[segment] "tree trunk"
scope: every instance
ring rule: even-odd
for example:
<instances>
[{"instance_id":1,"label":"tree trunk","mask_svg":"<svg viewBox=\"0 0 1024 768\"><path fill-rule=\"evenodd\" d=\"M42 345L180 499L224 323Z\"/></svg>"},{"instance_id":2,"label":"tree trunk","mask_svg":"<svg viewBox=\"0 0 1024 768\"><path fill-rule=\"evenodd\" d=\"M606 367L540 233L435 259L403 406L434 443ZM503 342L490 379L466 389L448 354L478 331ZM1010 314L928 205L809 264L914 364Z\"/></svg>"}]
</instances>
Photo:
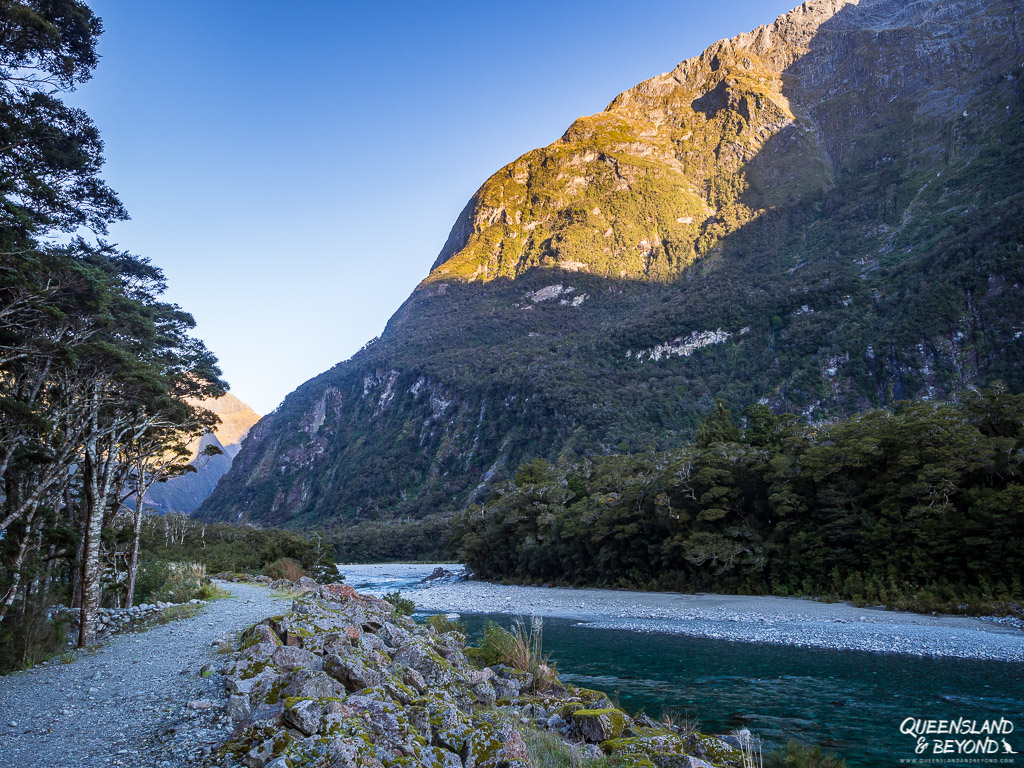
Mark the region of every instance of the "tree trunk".
<instances>
[{"instance_id":1,"label":"tree trunk","mask_svg":"<svg viewBox=\"0 0 1024 768\"><path fill-rule=\"evenodd\" d=\"M135 511L133 521L133 532L129 559L126 590L126 607L130 609L133 605L135 585L138 566L139 543L145 490L144 462L140 459L137 464Z\"/></svg>"},{"instance_id":2,"label":"tree trunk","mask_svg":"<svg viewBox=\"0 0 1024 768\"><path fill-rule=\"evenodd\" d=\"M98 486L96 461L88 450L84 462L84 503L86 523L81 570L81 603L78 647L82 648L95 642L97 633L97 621L100 602L102 564L100 560L100 548L103 518L103 508L106 496Z\"/></svg>"},{"instance_id":3,"label":"tree trunk","mask_svg":"<svg viewBox=\"0 0 1024 768\"><path fill-rule=\"evenodd\" d=\"M11 567L11 578L12 582L9 590L0 603L0 624L4 620L18 593L22 578L23 568L32 534L32 516L26 520L26 527L20 544L18 553Z\"/></svg>"}]
</instances>

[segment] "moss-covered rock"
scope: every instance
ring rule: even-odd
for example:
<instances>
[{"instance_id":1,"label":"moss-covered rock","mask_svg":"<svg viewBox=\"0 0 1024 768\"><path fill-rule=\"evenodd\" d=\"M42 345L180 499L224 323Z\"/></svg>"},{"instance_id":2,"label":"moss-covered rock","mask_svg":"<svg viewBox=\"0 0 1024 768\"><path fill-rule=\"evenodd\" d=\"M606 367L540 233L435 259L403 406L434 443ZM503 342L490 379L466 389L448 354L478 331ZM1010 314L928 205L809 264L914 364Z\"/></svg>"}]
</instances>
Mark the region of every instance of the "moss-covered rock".
<instances>
[{"instance_id":1,"label":"moss-covered rock","mask_svg":"<svg viewBox=\"0 0 1024 768\"><path fill-rule=\"evenodd\" d=\"M575 736L591 743L599 743L618 738L622 736L629 719L623 711L613 708L602 709L582 709L574 712L570 720L572 732Z\"/></svg>"}]
</instances>

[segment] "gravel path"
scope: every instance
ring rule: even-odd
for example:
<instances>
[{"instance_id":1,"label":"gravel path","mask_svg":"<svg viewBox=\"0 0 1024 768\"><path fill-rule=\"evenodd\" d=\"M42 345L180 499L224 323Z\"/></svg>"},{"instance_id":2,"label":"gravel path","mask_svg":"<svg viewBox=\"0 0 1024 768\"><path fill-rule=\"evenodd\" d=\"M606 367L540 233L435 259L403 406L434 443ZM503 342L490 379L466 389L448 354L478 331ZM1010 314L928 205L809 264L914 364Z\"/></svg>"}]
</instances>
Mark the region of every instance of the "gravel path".
<instances>
[{"instance_id":1,"label":"gravel path","mask_svg":"<svg viewBox=\"0 0 1024 768\"><path fill-rule=\"evenodd\" d=\"M1024 661L1024 633L1018 628L966 617L926 615L857 607L847 603L828 603L796 598L639 592L590 589L526 587L468 581L426 584L413 583L417 574L429 574L434 566L418 564L341 565L347 582L359 587L357 582L406 579L410 584L409 594L420 610L548 616L581 620L589 627L682 634L707 638L842 650L857 650L925 656ZM446 564L449 571L461 567Z\"/></svg>"},{"instance_id":2,"label":"gravel path","mask_svg":"<svg viewBox=\"0 0 1024 768\"><path fill-rule=\"evenodd\" d=\"M213 602L194 617L154 627L146 632L120 634L95 653L80 652L71 664L52 662L9 677L0 677L0 766L15 768L95 768L113 766L176 768L192 764L205 745L222 742L227 726L221 720L222 685L219 674L206 678L199 676L202 665L217 661L212 642L283 610L290 601L274 597L267 588L249 585L220 583L235 596ZM215 706L198 711L188 708L187 703L208 698Z\"/></svg>"}]
</instances>

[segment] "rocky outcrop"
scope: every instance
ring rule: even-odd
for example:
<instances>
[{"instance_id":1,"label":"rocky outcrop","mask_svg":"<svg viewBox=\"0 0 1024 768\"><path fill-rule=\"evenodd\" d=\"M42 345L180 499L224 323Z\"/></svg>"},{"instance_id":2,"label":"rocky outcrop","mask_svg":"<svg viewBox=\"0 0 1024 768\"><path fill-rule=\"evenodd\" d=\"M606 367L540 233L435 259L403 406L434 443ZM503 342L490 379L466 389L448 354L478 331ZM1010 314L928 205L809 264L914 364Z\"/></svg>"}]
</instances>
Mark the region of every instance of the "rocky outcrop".
<instances>
[{"instance_id":1,"label":"rocky outcrop","mask_svg":"<svg viewBox=\"0 0 1024 768\"><path fill-rule=\"evenodd\" d=\"M529 745L540 729L558 734L578 754L607 754L618 758L622 766L669 768L742 765L742 752L722 739L695 734L682 734L642 715L634 718L614 706L603 692L562 685L556 678L539 686L534 675L502 665L478 668L467 659L464 636L455 631L443 632L395 614L390 603L358 594L344 585L326 585L296 600L289 614L269 618L243 632L238 652L223 667L228 713L237 725L210 764L267 768L301 765L305 768L344 768L392 766L435 768L531 768Z\"/></svg>"}]
</instances>

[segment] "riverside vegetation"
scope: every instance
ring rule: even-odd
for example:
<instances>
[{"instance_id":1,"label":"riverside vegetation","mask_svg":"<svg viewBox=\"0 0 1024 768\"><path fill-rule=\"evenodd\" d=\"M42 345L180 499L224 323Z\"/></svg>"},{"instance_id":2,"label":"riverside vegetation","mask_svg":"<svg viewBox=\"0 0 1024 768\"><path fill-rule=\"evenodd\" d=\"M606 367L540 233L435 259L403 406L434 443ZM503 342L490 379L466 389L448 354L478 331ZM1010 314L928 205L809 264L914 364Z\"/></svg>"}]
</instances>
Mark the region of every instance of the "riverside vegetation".
<instances>
[{"instance_id":1,"label":"riverside vegetation","mask_svg":"<svg viewBox=\"0 0 1024 768\"><path fill-rule=\"evenodd\" d=\"M812 425L792 416L777 416L761 405L746 409L741 428L721 403L698 428L695 443L678 451L527 462L518 469L513 480L495 486L486 502L456 516L454 546L480 578L660 590L827 596L909 610L1024 615L1024 397L995 389L951 403L908 402L834 423Z\"/></svg>"},{"instance_id":2,"label":"riverside vegetation","mask_svg":"<svg viewBox=\"0 0 1024 768\"><path fill-rule=\"evenodd\" d=\"M241 634L239 649L223 665L228 715L237 726L208 764L252 768L392 766L420 765L441 768L611 768L752 768L761 764L756 739L747 731L720 737L701 734L689 723L657 722L642 714L629 716L601 692L562 684L555 669L540 655L541 628L519 625L511 631L490 624L479 647L467 647L460 626L438 616L417 624L385 600L360 595L344 584L318 585L305 581L305 594L294 601L291 612L264 620ZM839 767L843 762L794 744L769 759L770 766Z\"/></svg>"}]
</instances>

